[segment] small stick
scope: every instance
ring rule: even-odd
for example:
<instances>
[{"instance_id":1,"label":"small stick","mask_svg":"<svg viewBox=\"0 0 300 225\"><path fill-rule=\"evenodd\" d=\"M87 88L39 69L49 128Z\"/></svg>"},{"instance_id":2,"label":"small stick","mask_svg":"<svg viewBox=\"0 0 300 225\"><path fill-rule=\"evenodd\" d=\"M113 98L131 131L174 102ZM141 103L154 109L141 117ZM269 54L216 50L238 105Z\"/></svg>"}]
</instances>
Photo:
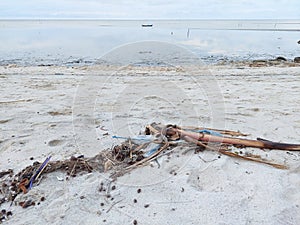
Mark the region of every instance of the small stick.
<instances>
[{"instance_id":1,"label":"small stick","mask_svg":"<svg viewBox=\"0 0 300 225\"><path fill-rule=\"evenodd\" d=\"M202 147L205 147L203 148L208 149L214 151L218 151L217 149L208 145L203 144L202 142L198 141L197 140L192 138L188 136L185 136L182 138L188 142L190 142Z\"/></svg>"},{"instance_id":2,"label":"small stick","mask_svg":"<svg viewBox=\"0 0 300 225\"><path fill-rule=\"evenodd\" d=\"M121 200L115 202L110 206L106 212L107 213L117 204L124 200L125 199L121 199Z\"/></svg>"},{"instance_id":3,"label":"small stick","mask_svg":"<svg viewBox=\"0 0 300 225\"><path fill-rule=\"evenodd\" d=\"M35 178L35 180L39 178L39 177L46 167L49 162L49 159L44 165L40 171Z\"/></svg>"},{"instance_id":4,"label":"small stick","mask_svg":"<svg viewBox=\"0 0 300 225\"><path fill-rule=\"evenodd\" d=\"M132 149L132 153L136 152L142 149L146 144L147 143L144 143L140 145L133 150Z\"/></svg>"},{"instance_id":5,"label":"small stick","mask_svg":"<svg viewBox=\"0 0 300 225\"><path fill-rule=\"evenodd\" d=\"M218 132L225 135L238 136L249 136L249 134L246 134L242 133L239 131L226 130L210 128L200 127L184 126L185 127L181 127L181 129L186 130L191 130L189 131L196 130L208 130Z\"/></svg>"},{"instance_id":6,"label":"small stick","mask_svg":"<svg viewBox=\"0 0 300 225\"><path fill-rule=\"evenodd\" d=\"M7 104L12 103L25 102L29 102L33 100L34 99L22 99L18 100L6 101L1 101L0 104Z\"/></svg>"},{"instance_id":7,"label":"small stick","mask_svg":"<svg viewBox=\"0 0 300 225\"><path fill-rule=\"evenodd\" d=\"M169 144L167 141L164 146L163 146L157 151L149 157L147 158L145 158L137 162L132 165L125 168L126 169L130 169L142 164L148 161L153 159L154 157L158 155L165 149L169 146Z\"/></svg>"},{"instance_id":8,"label":"small stick","mask_svg":"<svg viewBox=\"0 0 300 225\"><path fill-rule=\"evenodd\" d=\"M212 150L217 151L225 155L229 156L243 159L260 163L262 163L273 166L274 167L280 169L286 169L288 168L284 165L282 165L266 161L261 160L257 158L253 158L239 155L225 150L221 148L219 149L214 148L210 146L208 146L190 137L186 136L185 135L184 139L189 142L191 142L198 145L198 146L202 146L208 149Z\"/></svg>"},{"instance_id":9,"label":"small stick","mask_svg":"<svg viewBox=\"0 0 300 225\"><path fill-rule=\"evenodd\" d=\"M227 151L220 150L219 152L225 155L229 156L243 159L256 162L259 163L261 163L273 166L274 167L280 169L288 169L288 167L284 165L274 163L266 161L261 160L257 158L253 158L239 155L231 152Z\"/></svg>"},{"instance_id":10,"label":"small stick","mask_svg":"<svg viewBox=\"0 0 300 225\"><path fill-rule=\"evenodd\" d=\"M33 174L29 181L29 186L28 190L30 190L32 188L33 184L33 183L40 175L46 167L49 162L51 158L51 156L47 157L46 159L41 165L35 173L34 176Z\"/></svg>"},{"instance_id":11,"label":"small stick","mask_svg":"<svg viewBox=\"0 0 300 225\"><path fill-rule=\"evenodd\" d=\"M161 132L159 131L152 126L150 125L149 125L145 127L148 128L150 131L151 132L155 134L157 134Z\"/></svg>"},{"instance_id":12,"label":"small stick","mask_svg":"<svg viewBox=\"0 0 300 225\"><path fill-rule=\"evenodd\" d=\"M70 173L70 176L72 176L74 171L77 164L77 160L74 164L74 165Z\"/></svg>"}]
</instances>

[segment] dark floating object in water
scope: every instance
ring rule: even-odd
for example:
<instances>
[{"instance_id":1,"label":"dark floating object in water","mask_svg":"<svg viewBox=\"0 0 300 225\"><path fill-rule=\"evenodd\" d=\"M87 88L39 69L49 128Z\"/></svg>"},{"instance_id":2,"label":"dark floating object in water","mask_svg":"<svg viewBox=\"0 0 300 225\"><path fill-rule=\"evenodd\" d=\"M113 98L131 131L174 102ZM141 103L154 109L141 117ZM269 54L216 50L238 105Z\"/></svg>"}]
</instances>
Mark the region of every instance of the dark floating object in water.
<instances>
[{"instance_id":1,"label":"dark floating object in water","mask_svg":"<svg viewBox=\"0 0 300 225\"><path fill-rule=\"evenodd\" d=\"M286 61L288 60L284 57L280 56L275 59L278 61Z\"/></svg>"},{"instance_id":2,"label":"dark floating object in water","mask_svg":"<svg viewBox=\"0 0 300 225\"><path fill-rule=\"evenodd\" d=\"M294 60L295 63L300 63L300 57L295 57Z\"/></svg>"},{"instance_id":3,"label":"dark floating object in water","mask_svg":"<svg viewBox=\"0 0 300 225\"><path fill-rule=\"evenodd\" d=\"M142 24L142 27L153 27L153 24Z\"/></svg>"}]
</instances>

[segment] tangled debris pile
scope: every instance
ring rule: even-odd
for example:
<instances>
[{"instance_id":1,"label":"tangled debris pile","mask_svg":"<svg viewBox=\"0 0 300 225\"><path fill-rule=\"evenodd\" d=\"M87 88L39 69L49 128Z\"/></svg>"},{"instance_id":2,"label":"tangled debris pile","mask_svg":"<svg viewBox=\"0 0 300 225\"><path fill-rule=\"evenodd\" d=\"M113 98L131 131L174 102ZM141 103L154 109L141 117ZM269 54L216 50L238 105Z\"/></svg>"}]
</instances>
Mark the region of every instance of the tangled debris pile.
<instances>
[{"instance_id":1,"label":"tangled debris pile","mask_svg":"<svg viewBox=\"0 0 300 225\"><path fill-rule=\"evenodd\" d=\"M263 139L252 140L243 138L237 138L240 136L248 136L242 133L233 131L193 127L179 127L175 125L163 125L154 123L146 127L144 135L139 135L135 137L126 138L126 137L113 136L113 138L120 139L126 139L119 145L117 145L110 149L105 150L90 158L85 158L83 155L60 161L50 161L51 157L47 157L43 163L35 162L15 175L12 169L0 172L1 185L0 190L0 206L4 203L10 202L20 206L26 208L35 204L34 202L16 202L15 199L21 193L25 194L32 188L34 184L38 184L42 179L41 174L44 175L56 171L61 171L67 173L67 178L76 176L77 174L88 173L95 171L102 172L110 172L111 178L114 179L124 174L137 167L145 165L147 163L160 157L165 153L169 153L178 145L188 144L190 146L198 146L199 151L210 150L229 156L266 164L281 169L287 169L285 165L274 163L261 158L259 155L247 154L241 154L234 152L232 147L238 148L251 147L263 149L271 149L291 151L300 151L300 145L273 142ZM0 214L1 218L0 223L6 220L12 215L12 211L7 211L3 209Z\"/></svg>"}]
</instances>

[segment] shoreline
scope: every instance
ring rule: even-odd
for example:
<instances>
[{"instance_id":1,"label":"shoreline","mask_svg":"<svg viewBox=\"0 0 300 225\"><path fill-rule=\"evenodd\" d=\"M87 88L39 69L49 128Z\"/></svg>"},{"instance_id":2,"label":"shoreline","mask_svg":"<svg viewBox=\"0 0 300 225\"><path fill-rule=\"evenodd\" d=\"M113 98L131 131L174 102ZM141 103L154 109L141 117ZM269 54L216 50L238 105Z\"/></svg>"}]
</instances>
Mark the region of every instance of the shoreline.
<instances>
[{"instance_id":1,"label":"shoreline","mask_svg":"<svg viewBox=\"0 0 300 225\"><path fill-rule=\"evenodd\" d=\"M257 73L269 74L272 75L281 74L287 71L293 74L297 74L297 71L300 66L300 63L290 61L276 60L267 60L263 59L261 60L233 61L221 61L214 64L208 64L188 66L184 67L163 66L131 65L123 65L101 64L81 65L77 66L57 65L39 65L41 66L31 65L25 66L14 64L0 65L0 75L12 75L23 74L40 75L44 74L51 75L85 75L88 73L94 75L103 73L108 72L116 71L121 69L128 72L129 71L137 70L137 75L141 75L149 73L152 71L164 71L168 72L172 71L179 72L184 70L189 71L191 67L198 67L201 75L201 71L210 70L218 75L226 74L226 71L231 73L231 75L246 74L249 70L253 70ZM268 73L268 68L271 71Z\"/></svg>"}]
</instances>

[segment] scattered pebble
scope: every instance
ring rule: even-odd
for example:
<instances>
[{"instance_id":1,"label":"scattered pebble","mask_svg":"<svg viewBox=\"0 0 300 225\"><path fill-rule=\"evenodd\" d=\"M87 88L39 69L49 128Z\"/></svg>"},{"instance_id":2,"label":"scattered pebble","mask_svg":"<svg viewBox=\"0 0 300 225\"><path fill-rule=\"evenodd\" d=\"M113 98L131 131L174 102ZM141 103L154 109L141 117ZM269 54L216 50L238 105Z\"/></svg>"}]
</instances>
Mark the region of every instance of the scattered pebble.
<instances>
[{"instance_id":1,"label":"scattered pebble","mask_svg":"<svg viewBox=\"0 0 300 225\"><path fill-rule=\"evenodd\" d=\"M27 208L31 206L34 206L35 204L35 202L31 200L26 200L28 201L19 202L19 205L23 208Z\"/></svg>"},{"instance_id":2,"label":"scattered pebble","mask_svg":"<svg viewBox=\"0 0 300 225\"><path fill-rule=\"evenodd\" d=\"M141 189L139 189L141 188L137 189L137 193L141 193Z\"/></svg>"},{"instance_id":3,"label":"scattered pebble","mask_svg":"<svg viewBox=\"0 0 300 225\"><path fill-rule=\"evenodd\" d=\"M11 211L7 211L4 209L2 209L0 213L0 224L5 221L9 219L10 216L12 216L12 212Z\"/></svg>"},{"instance_id":4,"label":"scattered pebble","mask_svg":"<svg viewBox=\"0 0 300 225\"><path fill-rule=\"evenodd\" d=\"M103 184L104 186L103 182L100 183L99 192L102 192L104 189Z\"/></svg>"},{"instance_id":5,"label":"scattered pebble","mask_svg":"<svg viewBox=\"0 0 300 225\"><path fill-rule=\"evenodd\" d=\"M58 181L63 181L65 179L63 178L58 176L56 177Z\"/></svg>"},{"instance_id":6,"label":"scattered pebble","mask_svg":"<svg viewBox=\"0 0 300 225\"><path fill-rule=\"evenodd\" d=\"M147 208L151 205L148 204L145 204L144 207Z\"/></svg>"}]
</instances>

